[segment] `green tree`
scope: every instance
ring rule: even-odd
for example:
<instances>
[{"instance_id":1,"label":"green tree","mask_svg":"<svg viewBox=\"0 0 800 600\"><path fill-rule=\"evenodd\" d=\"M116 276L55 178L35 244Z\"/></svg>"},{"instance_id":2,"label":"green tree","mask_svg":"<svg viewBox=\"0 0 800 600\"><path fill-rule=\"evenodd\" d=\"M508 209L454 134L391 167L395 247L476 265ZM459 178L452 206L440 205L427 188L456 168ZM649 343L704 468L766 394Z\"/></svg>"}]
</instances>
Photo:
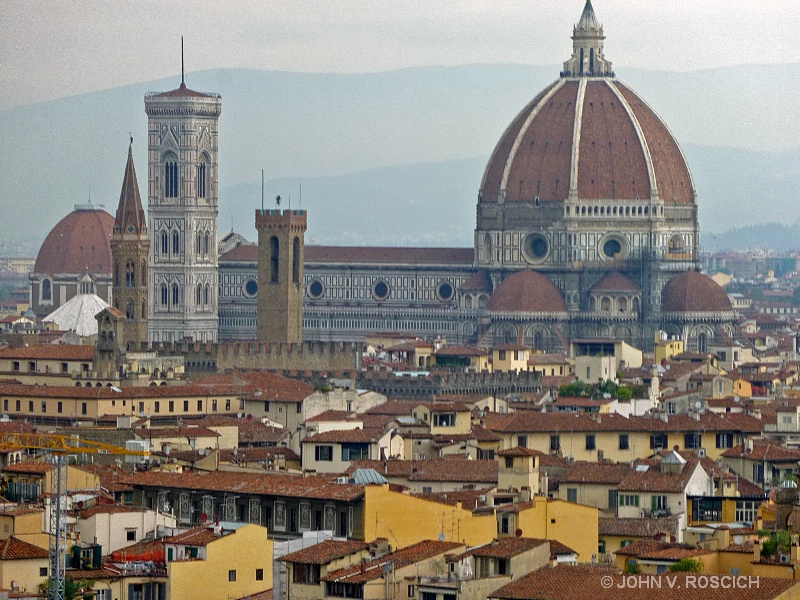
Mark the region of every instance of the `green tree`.
<instances>
[{"instance_id":1,"label":"green tree","mask_svg":"<svg viewBox=\"0 0 800 600\"><path fill-rule=\"evenodd\" d=\"M698 573L702 572L704 564L701 559L686 558L679 561L668 568L672 572L681 572Z\"/></svg>"}]
</instances>

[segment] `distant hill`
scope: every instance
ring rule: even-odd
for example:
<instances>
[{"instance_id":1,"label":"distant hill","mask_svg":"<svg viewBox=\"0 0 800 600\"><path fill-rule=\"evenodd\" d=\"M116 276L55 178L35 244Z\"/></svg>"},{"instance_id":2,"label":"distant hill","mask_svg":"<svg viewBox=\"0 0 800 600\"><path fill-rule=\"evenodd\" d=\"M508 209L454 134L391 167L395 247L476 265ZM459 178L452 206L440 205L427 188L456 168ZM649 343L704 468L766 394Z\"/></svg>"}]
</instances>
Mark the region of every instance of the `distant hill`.
<instances>
[{"instance_id":1,"label":"distant hill","mask_svg":"<svg viewBox=\"0 0 800 600\"><path fill-rule=\"evenodd\" d=\"M266 169L268 200L279 194L299 202L299 183L303 185L303 206L313 210L309 234L326 243L471 245L477 193L486 159L511 119L536 93L556 77L559 68L512 65L473 65L458 67L429 67L370 74L309 74L238 70L217 70L187 75L189 87L223 95L220 143L220 230L233 227L253 239L253 210L260 202L260 172ZM699 190L701 227L708 235L746 224L776 221L794 223L797 219L800 119L791 108L800 92L800 64L776 66L757 66L689 73L667 73L633 70L618 74L663 117L685 149ZM0 242L20 238L39 240L76 204L91 200L113 211L119 196L129 132L133 134L140 189L146 194L146 119L143 106L144 92L176 88L177 80L159 80L0 112Z\"/></svg>"}]
</instances>

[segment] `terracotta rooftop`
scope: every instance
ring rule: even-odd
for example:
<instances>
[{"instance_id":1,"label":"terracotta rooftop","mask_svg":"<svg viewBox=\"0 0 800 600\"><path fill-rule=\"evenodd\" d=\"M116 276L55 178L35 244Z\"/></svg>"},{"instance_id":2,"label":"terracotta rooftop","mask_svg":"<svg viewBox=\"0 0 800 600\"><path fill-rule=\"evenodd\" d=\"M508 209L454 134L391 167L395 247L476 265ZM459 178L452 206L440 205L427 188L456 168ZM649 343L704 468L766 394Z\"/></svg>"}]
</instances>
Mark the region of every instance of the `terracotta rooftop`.
<instances>
[{"instance_id":1,"label":"terracotta rooftop","mask_svg":"<svg viewBox=\"0 0 800 600\"><path fill-rule=\"evenodd\" d=\"M649 518L627 518L623 519L602 517L598 519L598 527L600 535L627 537L632 537L651 538L656 535L661 534L677 534L677 530L679 525L679 519L676 515L671 517Z\"/></svg>"},{"instance_id":2,"label":"terracotta rooftop","mask_svg":"<svg viewBox=\"0 0 800 600\"><path fill-rule=\"evenodd\" d=\"M45 344L44 344L25 346L15 348L11 347L0 349L0 359L11 360L17 359L22 360L48 360L71 361L93 361L95 353L94 345Z\"/></svg>"},{"instance_id":3,"label":"terracotta rooftop","mask_svg":"<svg viewBox=\"0 0 800 600\"><path fill-rule=\"evenodd\" d=\"M751 450L740 445L727 449L722 454L723 457L734 458L744 458L755 461L779 463L783 462L796 464L800 459L800 450L788 448L780 444L767 440L753 440L753 445Z\"/></svg>"},{"instance_id":4,"label":"terracotta rooftop","mask_svg":"<svg viewBox=\"0 0 800 600\"><path fill-rule=\"evenodd\" d=\"M659 600L696 600L699 596L706 600L761 600L783 598L785 593L796 585L795 580L759 577L758 584L733 590L721 586L715 587L709 586L699 590L688 582L697 580L697 576L685 573L672 573L660 576L664 578L661 587L653 585L645 591L641 587L626 585L626 575L614 567L605 566L559 565L554 567L546 567L529 573L489 594L489 599L506 600Z\"/></svg>"},{"instance_id":5,"label":"terracotta rooftop","mask_svg":"<svg viewBox=\"0 0 800 600\"><path fill-rule=\"evenodd\" d=\"M360 552L368 548L368 544L360 541L324 540L324 541L295 552L291 553L279 558L280 561L285 562L322 565L343 557Z\"/></svg>"},{"instance_id":6,"label":"terracotta rooftop","mask_svg":"<svg viewBox=\"0 0 800 600\"><path fill-rule=\"evenodd\" d=\"M337 570L324 576L322 581L339 582L354 584L360 584L383 577L383 566L391 562L395 570L420 562L425 561L446 553L455 551L460 548L464 548L463 544L452 542L446 542L426 540L405 548L388 554L364 564Z\"/></svg>"},{"instance_id":7,"label":"terracotta rooftop","mask_svg":"<svg viewBox=\"0 0 800 600\"><path fill-rule=\"evenodd\" d=\"M96 504L96 505L81 511L78 514L81 519L87 519L99 514L141 513L146 511L144 508L131 506L132 505L106 504Z\"/></svg>"},{"instance_id":8,"label":"terracotta rooftop","mask_svg":"<svg viewBox=\"0 0 800 600\"><path fill-rule=\"evenodd\" d=\"M491 312L538 313L565 313L567 309L562 295L558 288L545 275L527 269L510 275L500 283L491 296L487 304L486 309Z\"/></svg>"},{"instance_id":9,"label":"terracotta rooftop","mask_svg":"<svg viewBox=\"0 0 800 600\"><path fill-rule=\"evenodd\" d=\"M479 557L503 559L508 559L523 553L531 549L542 545L549 542L545 539L541 539L518 537L505 537L493 541L490 543L476 548L469 552L474 556Z\"/></svg>"},{"instance_id":10,"label":"terracotta rooftop","mask_svg":"<svg viewBox=\"0 0 800 600\"><path fill-rule=\"evenodd\" d=\"M323 478L311 477L298 477L289 475L268 473L262 474L216 471L204 474L198 473L179 473L150 471L136 473L128 477L126 482L133 486L212 491L288 497L353 501L363 497L363 488L354 485L330 483Z\"/></svg>"},{"instance_id":11,"label":"terracotta rooftop","mask_svg":"<svg viewBox=\"0 0 800 600\"><path fill-rule=\"evenodd\" d=\"M0 560L48 559L48 551L21 540L13 536L4 540L0 540Z\"/></svg>"},{"instance_id":12,"label":"terracotta rooftop","mask_svg":"<svg viewBox=\"0 0 800 600\"><path fill-rule=\"evenodd\" d=\"M625 276L615 271L608 274L591 287L590 291L595 292L638 292L642 290L638 285Z\"/></svg>"},{"instance_id":13,"label":"terracotta rooftop","mask_svg":"<svg viewBox=\"0 0 800 600\"><path fill-rule=\"evenodd\" d=\"M489 272L483 269L482 269L477 272L460 286L460 289L465 290L483 291L492 292L493 286Z\"/></svg>"},{"instance_id":14,"label":"terracotta rooftop","mask_svg":"<svg viewBox=\"0 0 800 600\"><path fill-rule=\"evenodd\" d=\"M558 478L560 483L580 483L601 484L618 485L632 470L629 464L625 463L606 463L576 462L569 468Z\"/></svg>"},{"instance_id":15,"label":"terracotta rooftop","mask_svg":"<svg viewBox=\"0 0 800 600\"><path fill-rule=\"evenodd\" d=\"M90 209L77 209L67 215L53 227L41 245L33 271L39 274L74 274L85 273L110 274L112 262L110 243L113 231L114 219L109 213L94 207Z\"/></svg>"},{"instance_id":16,"label":"terracotta rooftop","mask_svg":"<svg viewBox=\"0 0 800 600\"><path fill-rule=\"evenodd\" d=\"M478 348L467 346L457 346L451 345L439 349L433 353L438 357L452 357L471 356L473 357L488 356L488 351Z\"/></svg>"},{"instance_id":17,"label":"terracotta rooftop","mask_svg":"<svg viewBox=\"0 0 800 600\"><path fill-rule=\"evenodd\" d=\"M662 312L731 312L732 308L730 300L724 290L717 283L707 276L693 270L689 270L672 278L662 290Z\"/></svg>"},{"instance_id":18,"label":"terracotta rooftop","mask_svg":"<svg viewBox=\"0 0 800 600\"><path fill-rule=\"evenodd\" d=\"M380 430L360 429L349 429L347 430L332 430L310 436L302 440L302 444L323 443L373 443L378 441L384 433Z\"/></svg>"},{"instance_id":19,"label":"terracotta rooftop","mask_svg":"<svg viewBox=\"0 0 800 600\"><path fill-rule=\"evenodd\" d=\"M645 471L636 470L630 470L617 486L618 491L638 491L680 493L684 491L695 470L700 467L698 461L688 461L679 473L662 472L658 466L652 466Z\"/></svg>"},{"instance_id":20,"label":"terracotta rooftop","mask_svg":"<svg viewBox=\"0 0 800 600\"><path fill-rule=\"evenodd\" d=\"M498 462L491 460L470 460L460 458L439 458L424 460L363 460L354 462L347 472L351 473L355 468L371 468L388 478L405 478L411 481L421 482L434 481L451 481L470 483L497 483L498 471Z\"/></svg>"}]
</instances>

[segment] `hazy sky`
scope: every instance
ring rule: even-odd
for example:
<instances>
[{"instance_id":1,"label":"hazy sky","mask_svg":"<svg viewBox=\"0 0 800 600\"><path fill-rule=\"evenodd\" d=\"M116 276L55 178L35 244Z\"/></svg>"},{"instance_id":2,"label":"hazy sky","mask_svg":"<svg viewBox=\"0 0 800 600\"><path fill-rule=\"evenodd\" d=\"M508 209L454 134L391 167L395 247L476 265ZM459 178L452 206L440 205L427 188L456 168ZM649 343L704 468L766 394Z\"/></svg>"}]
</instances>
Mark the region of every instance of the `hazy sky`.
<instances>
[{"instance_id":1,"label":"hazy sky","mask_svg":"<svg viewBox=\"0 0 800 600\"><path fill-rule=\"evenodd\" d=\"M412 66L508 62L530 64L557 64L569 57L571 26L580 16L584 0L8 0L0 0L0 109L18 105L175 75L180 69L180 35L186 36L186 71L231 67L320 72L357 72L386 70ZM605 26L606 54L618 72L625 67L686 70L751 63L783 63L799 61L795 31L800 18L800 2L788 0L594 0L595 11Z\"/></svg>"}]
</instances>

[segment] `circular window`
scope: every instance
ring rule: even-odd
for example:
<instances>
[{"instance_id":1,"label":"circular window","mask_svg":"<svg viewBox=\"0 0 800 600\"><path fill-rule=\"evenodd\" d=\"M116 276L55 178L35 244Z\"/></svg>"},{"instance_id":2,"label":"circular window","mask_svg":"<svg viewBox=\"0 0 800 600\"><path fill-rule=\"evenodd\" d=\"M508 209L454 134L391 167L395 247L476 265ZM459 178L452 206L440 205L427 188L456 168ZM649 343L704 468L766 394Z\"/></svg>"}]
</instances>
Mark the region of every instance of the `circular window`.
<instances>
[{"instance_id":1,"label":"circular window","mask_svg":"<svg viewBox=\"0 0 800 600\"><path fill-rule=\"evenodd\" d=\"M308 296L314 299L318 299L322 297L324 293L325 289L323 283L318 279L314 279L308 284L307 291Z\"/></svg>"},{"instance_id":2,"label":"circular window","mask_svg":"<svg viewBox=\"0 0 800 600\"><path fill-rule=\"evenodd\" d=\"M376 300L381 301L386 299L389 295L390 289L388 284L384 280L379 280L373 285L372 290L372 295Z\"/></svg>"},{"instance_id":3,"label":"circular window","mask_svg":"<svg viewBox=\"0 0 800 600\"><path fill-rule=\"evenodd\" d=\"M601 245L602 253L606 259L621 259L626 258L629 248L627 241L623 238L617 235L607 236L604 240L601 240Z\"/></svg>"},{"instance_id":4,"label":"circular window","mask_svg":"<svg viewBox=\"0 0 800 600\"><path fill-rule=\"evenodd\" d=\"M450 282L446 281L441 282L437 288L437 296L441 301L446 302L452 300L455 294L453 286Z\"/></svg>"},{"instance_id":5,"label":"circular window","mask_svg":"<svg viewBox=\"0 0 800 600\"><path fill-rule=\"evenodd\" d=\"M253 297L257 295L258 289L258 284L256 280L252 278L245 280L243 287L244 294L248 297Z\"/></svg>"},{"instance_id":6,"label":"circular window","mask_svg":"<svg viewBox=\"0 0 800 600\"><path fill-rule=\"evenodd\" d=\"M523 255L528 262L542 262L547 256L549 252L549 243L546 237L539 233L533 233L525 237L523 244Z\"/></svg>"}]
</instances>

